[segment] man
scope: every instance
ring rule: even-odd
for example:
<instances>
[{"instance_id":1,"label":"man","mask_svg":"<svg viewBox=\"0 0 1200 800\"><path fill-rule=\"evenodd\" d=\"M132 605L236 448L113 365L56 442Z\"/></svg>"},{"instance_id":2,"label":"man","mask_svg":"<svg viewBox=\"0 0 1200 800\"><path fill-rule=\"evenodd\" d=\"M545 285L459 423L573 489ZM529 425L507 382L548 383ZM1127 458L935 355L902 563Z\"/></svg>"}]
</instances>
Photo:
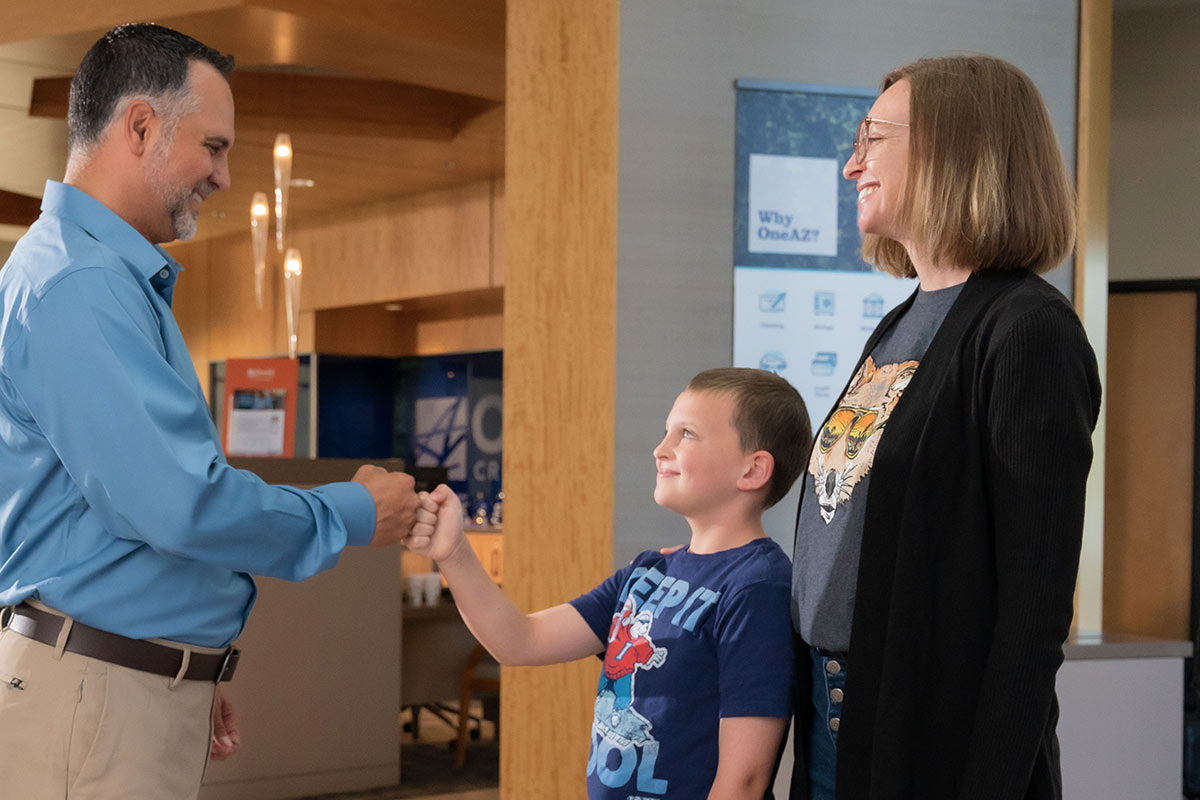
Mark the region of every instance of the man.
<instances>
[{"instance_id":1,"label":"man","mask_svg":"<svg viewBox=\"0 0 1200 800\"><path fill-rule=\"evenodd\" d=\"M0 606L7 606L0 635L0 796L28 798L190 798L196 796L209 751L218 759L237 749L237 722L215 688L237 662L230 644L243 628L256 594L250 573L300 580L333 566L345 545L391 544L410 531L417 504L411 477L364 465L350 481L306 491L272 486L227 464L170 304L179 266L157 244L193 236L200 207L210 192L229 188L228 153L234 139L234 107L227 79L233 59L165 27L141 24L117 27L92 46L71 83L68 160L64 183L48 181L40 218L16 246L0 277Z\"/></svg>"}]
</instances>

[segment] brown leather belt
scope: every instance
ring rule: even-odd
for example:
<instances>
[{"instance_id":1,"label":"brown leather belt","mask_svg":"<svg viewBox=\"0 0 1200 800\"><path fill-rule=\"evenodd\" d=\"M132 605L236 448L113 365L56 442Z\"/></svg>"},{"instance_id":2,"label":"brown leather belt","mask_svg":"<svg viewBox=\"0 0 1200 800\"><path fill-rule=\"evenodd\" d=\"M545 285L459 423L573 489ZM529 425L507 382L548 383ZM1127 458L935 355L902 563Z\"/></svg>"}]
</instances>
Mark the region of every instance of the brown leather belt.
<instances>
[{"instance_id":1,"label":"brown leather belt","mask_svg":"<svg viewBox=\"0 0 1200 800\"><path fill-rule=\"evenodd\" d=\"M178 676L185 651L145 640L132 639L88 626L75 621L70 629L64 650L124 667L170 677ZM65 618L22 604L11 609L11 617L7 621L7 628L21 635L50 646L55 646ZM229 647L223 653L213 654L192 651L184 679L217 683L232 680L240 654L237 648Z\"/></svg>"}]
</instances>

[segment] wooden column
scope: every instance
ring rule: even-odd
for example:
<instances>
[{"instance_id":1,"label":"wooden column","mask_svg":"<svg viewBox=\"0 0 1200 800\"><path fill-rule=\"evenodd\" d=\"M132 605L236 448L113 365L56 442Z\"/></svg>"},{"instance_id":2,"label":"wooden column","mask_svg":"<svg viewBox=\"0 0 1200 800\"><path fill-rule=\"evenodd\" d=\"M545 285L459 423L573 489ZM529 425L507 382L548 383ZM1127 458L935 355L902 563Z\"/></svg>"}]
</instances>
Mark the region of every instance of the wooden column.
<instances>
[{"instance_id":1,"label":"wooden column","mask_svg":"<svg viewBox=\"0 0 1200 800\"><path fill-rule=\"evenodd\" d=\"M509 0L507 8L505 367L504 386L505 590L526 612L561 603L594 586L611 571L614 443L617 141L618 2L614 0ZM582 798L598 663L591 658L565 666L504 669L502 678L501 799Z\"/></svg>"},{"instance_id":2,"label":"wooden column","mask_svg":"<svg viewBox=\"0 0 1200 800\"><path fill-rule=\"evenodd\" d=\"M1075 261L1075 303L1097 357L1102 382L1107 385L1108 241L1108 190L1113 0L1081 0L1080 7L1077 160L1076 167L1080 209ZM1103 619L1105 442L1107 404L1103 404L1093 441L1094 457L1088 481L1083 542L1077 590L1075 627L1084 630L1101 630Z\"/></svg>"}]
</instances>

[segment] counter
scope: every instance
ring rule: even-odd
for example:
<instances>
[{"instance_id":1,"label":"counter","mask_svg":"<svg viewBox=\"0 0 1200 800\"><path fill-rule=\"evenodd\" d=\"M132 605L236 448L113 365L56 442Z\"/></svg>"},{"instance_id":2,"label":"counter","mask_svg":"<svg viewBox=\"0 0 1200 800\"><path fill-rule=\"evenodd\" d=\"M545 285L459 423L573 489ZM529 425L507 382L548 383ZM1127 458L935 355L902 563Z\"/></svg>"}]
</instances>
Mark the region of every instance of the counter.
<instances>
[{"instance_id":1,"label":"counter","mask_svg":"<svg viewBox=\"0 0 1200 800\"><path fill-rule=\"evenodd\" d=\"M198 800L260 800L362 790L396 783L400 776L401 636L401 548L349 547L342 554L336 567L301 583L257 577L258 598L238 645L243 652L235 678L225 689L239 713L243 735L242 751L228 761L209 764ZM269 483L306 488L329 482L349 480L362 463L376 463L389 469L404 469L404 463L396 460L234 458L229 464L253 471ZM429 488L445 476L444 468L411 468L420 488Z\"/></svg>"},{"instance_id":2,"label":"counter","mask_svg":"<svg viewBox=\"0 0 1200 800\"><path fill-rule=\"evenodd\" d=\"M258 578L258 599L238 644L243 650L236 676L225 688L240 715L243 737L242 750L231 760L209 764L198 800L257 800L302 797L325 793L357 791L396 783L399 777L401 625L400 549L351 547L343 553L336 567L301 583Z\"/></svg>"},{"instance_id":3,"label":"counter","mask_svg":"<svg viewBox=\"0 0 1200 800\"><path fill-rule=\"evenodd\" d=\"M1063 780L1063 800L1180 800L1182 783L1183 659L1192 655L1192 643L1113 633L1075 632L1063 646L1064 662L1058 673L1056 687L1060 708L1058 729ZM789 755L783 759L774 785L775 797L786 797L793 763ZM790 738L785 752L791 754Z\"/></svg>"},{"instance_id":4,"label":"counter","mask_svg":"<svg viewBox=\"0 0 1200 800\"><path fill-rule=\"evenodd\" d=\"M1190 641L1168 640L1118 633L1075 632L1062 647L1066 661L1098 659L1132 659L1187 658L1193 654L1193 646Z\"/></svg>"},{"instance_id":5,"label":"counter","mask_svg":"<svg viewBox=\"0 0 1200 800\"><path fill-rule=\"evenodd\" d=\"M1192 643L1112 633L1078 632L1063 646L1065 660L1056 678L1060 710L1058 735L1061 751L1064 800L1094 800L1098 798L1149 800L1179 800L1182 792L1183 659L1192 656Z\"/></svg>"}]
</instances>

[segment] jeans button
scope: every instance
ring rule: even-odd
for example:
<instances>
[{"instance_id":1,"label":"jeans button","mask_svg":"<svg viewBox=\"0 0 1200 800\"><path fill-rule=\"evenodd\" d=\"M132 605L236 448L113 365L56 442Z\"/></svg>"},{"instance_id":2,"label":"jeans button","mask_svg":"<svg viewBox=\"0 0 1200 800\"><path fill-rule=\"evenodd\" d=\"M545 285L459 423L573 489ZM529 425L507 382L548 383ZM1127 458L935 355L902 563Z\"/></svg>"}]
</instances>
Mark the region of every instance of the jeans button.
<instances>
[{"instance_id":1,"label":"jeans button","mask_svg":"<svg viewBox=\"0 0 1200 800\"><path fill-rule=\"evenodd\" d=\"M834 716L829 722L829 728L834 732L838 732L840 725L840 718Z\"/></svg>"},{"instance_id":2,"label":"jeans button","mask_svg":"<svg viewBox=\"0 0 1200 800\"><path fill-rule=\"evenodd\" d=\"M829 660L826 665L827 672L833 675L837 674L841 671L841 667L839 663L835 660Z\"/></svg>"},{"instance_id":3,"label":"jeans button","mask_svg":"<svg viewBox=\"0 0 1200 800\"><path fill-rule=\"evenodd\" d=\"M830 698L832 702L839 703L843 701L844 697L844 693L842 689L838 688L833 688L830 693Z\"/></svg>"}]
</instances>

